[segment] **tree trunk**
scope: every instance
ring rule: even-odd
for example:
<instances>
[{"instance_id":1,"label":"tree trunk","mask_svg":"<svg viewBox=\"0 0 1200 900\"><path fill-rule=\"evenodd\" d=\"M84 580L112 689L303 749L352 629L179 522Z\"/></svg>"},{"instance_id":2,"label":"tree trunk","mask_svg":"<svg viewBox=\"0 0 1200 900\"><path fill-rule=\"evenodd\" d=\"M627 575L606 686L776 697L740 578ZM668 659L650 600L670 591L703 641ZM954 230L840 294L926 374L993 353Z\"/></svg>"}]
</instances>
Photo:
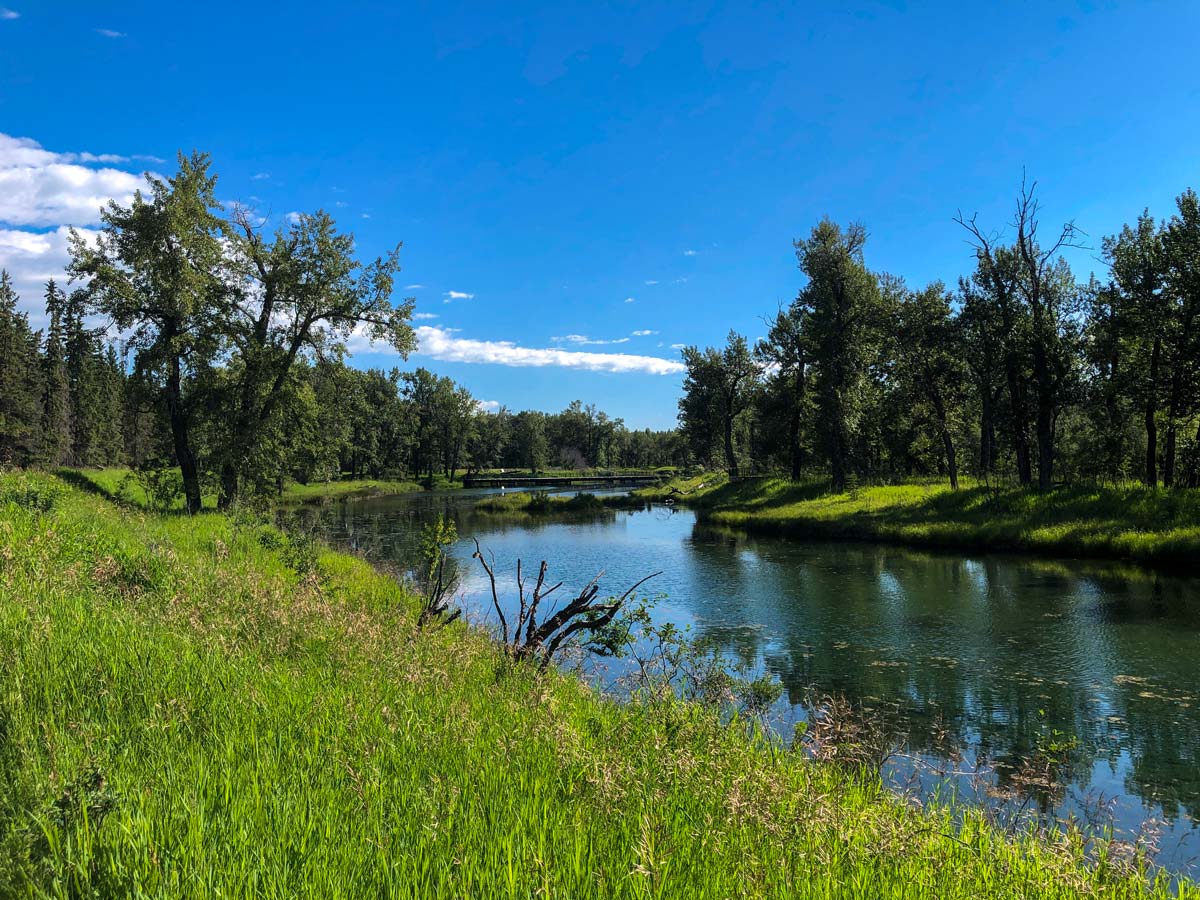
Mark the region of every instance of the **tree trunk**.
<instances>
[{"instance_id":1,"label":"tree trunk","mask_svg":"<svg viewBox=\"0 0 1200 900\"><path fill-rule=\"evenodd\" d=\"M791 416L789 424L789 440L791 480L796 481L800 479L802 473L803 455L800 438L801 432L801 411L806 388L805 367L802 362L797 368Z\"/></svg>"},{"instance_id":2,"label":"tree trunk","mask_svg":"<svg viewBox=\"0 0 1200 900\"><path fill-rule=\"evenodd\" d=\"M180 363L178 356L171 356L166 386L166 400L175 454L180 467L184 488L186 510L192 516L201 510L201 496L197 463L190 445L187 420L182 407L182 397Z\"/></svg>"},{"instance_id":3,"label":"tree trunk","mask_svg":"<svg viewBox=\"0 0 1200 900\"><path fill-rule=\"evenodd\" d=\"M1010 398L1013 436L1019 482L1023 485L1032 484L1032 468L1026 428L1023 392L1020 385L1020 378L1015 359L1006 361L1006 374Z\"/></svg>"},{"instance_id":4,"label":"tree trunk","mask_svg":"<svg viewBox=\"0 0 1200 900\"><path fill-rule=\"evenodd\" d=\"M1161 356L1161 337L1155 337L1150 364L1149 383L1144 412L1144 418L1146 434L1145 481L1150 486L1155 486L1158 480L1157 469L1157 385Z\"/></svg>"},{"instance_id":5,"label":"tree trunk","mask_svg":"<svg viewBox=\"0 0 1200 900\"><path fill-rule=\"evenodd\" d=\"M239 478L237 470L231 461L227 461L222 464L221 473L221 487L218 507L223 510L229 509L233 504L238 494Z\"/></svg>"},{"instance_id":6,"label":"tree trunk","mask_svg":"<svg viewBox=\"0 0 1200 900\"><path fill-rule=\"evenodd\" d=\"M1168 488L1175 487L1176 449L1177 426L1174 418L1168 421L1166 430L1163 466L1163 486Z\"/></svg>"},{"instance_id":7,"label":"tree trunk","mask_svg":"<svg viewBox=\"0 0 1200 900\"><path fill-rule=\"evenodd\" d=\"M1038 464L1038 480L1039 488L1044 490L1051 488L1053 481L1053 436L1054 432L1053 409L1048 398L1039 398L1037 421Z\"/></svg>"},{"instance_id":8,"label":"tree trunk","mask_svg":"<svg viewBox=\"0 0 1200 900\"><path fill-rule=\"evenodd\" d=\"M724 420L724 451L727 469L731 478L736 479L739 474L737 461L733 443L733 417L727 410Z\"/></svg>"},{"instance_id":9,"label":"tree trunk","mask_svg":"<svg viewBox=\"0 0 1200 900\"><path fill-rule=\"evenodd\" d=\"M950 485L953 490L957 490L959 486L956 453L953 439L948 429L943 425L941 432L942 439L946 456Z\"/></svg>"},{"instance_id":10,"label":"tree trunk","mask_svg":"<svg viewBox=\"0 0 1200 900\"><path fill-rule=\"evenodd\" d=\"M948 426L945 406L941 392L928 382L928 394L937 417L937 422L944 449L951 488L956 491L959 487L956 453L952 435Z\"/></svg>"},{"instance_id":11,"label":"tree trunk","mask_svg":"<svg viewBox=\"0 0 1200 900\"><path fill-rule=\"evenodd\" d=\"M979 467L981 476L985 478L990 475L994 464L992 452L994 445L994 413L992 407L992 400L990 388L985 383L980 393L981 406L980 425Z\"/></svg>"},{"instance_id":12,"label":"tree trunk","mask_svg":"<svg viewBox=\"0 0 1200 900\"><path fill-rule=\"evenodd\" d=\"M1038 455L1038 485L1041 490L1049 489L1053 482L1054 406L1055 391L1045 344L1043 316L1035 311L1033 364L1036 387L1036 404L1035 427Z\"/></svg>"}]
</instances>

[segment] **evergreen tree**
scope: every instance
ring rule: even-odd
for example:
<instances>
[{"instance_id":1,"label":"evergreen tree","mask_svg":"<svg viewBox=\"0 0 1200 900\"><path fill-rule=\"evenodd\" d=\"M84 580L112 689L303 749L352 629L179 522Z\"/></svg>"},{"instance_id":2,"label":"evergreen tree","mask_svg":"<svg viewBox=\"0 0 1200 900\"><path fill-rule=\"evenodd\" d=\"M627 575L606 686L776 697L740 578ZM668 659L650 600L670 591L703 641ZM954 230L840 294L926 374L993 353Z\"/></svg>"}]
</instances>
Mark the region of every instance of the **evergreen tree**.
<instances>
[{"instance_id":1,"label":"evergreen tree","mask_svg":"<svg viewBox=\"0 0 1200 900\"><path fill-rule=\"evenodd\" d=\"M41 360L42 380L42 414L41 423L42 435L40 458L46 465L57 466L70 462L72 444L71 395L67 372L64 321L66 297L52 278L46 285L45 304L49 324Z\"/></svg>"},{"instance_id":2,"label":"evergreen tree","mask_svg":"<svg viewBox=\"0 0 1200 900\"><path fill-rule=\"evenodd\" d=\"M39 356L38 352L39 336L30 329L27 315L16 310L17 298L8 271L0 270L0 464L27 465L37 454L39 441L41 416L38 401L40 394Z\"/></svg>"}]
</instances>

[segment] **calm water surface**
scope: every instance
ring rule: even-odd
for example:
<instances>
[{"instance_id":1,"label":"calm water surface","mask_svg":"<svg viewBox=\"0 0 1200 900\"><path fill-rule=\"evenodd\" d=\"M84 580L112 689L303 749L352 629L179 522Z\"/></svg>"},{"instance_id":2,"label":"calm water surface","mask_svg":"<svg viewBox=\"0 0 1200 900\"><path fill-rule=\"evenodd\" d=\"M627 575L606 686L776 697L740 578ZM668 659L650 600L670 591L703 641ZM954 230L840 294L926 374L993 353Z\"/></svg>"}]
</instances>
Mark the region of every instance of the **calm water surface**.
<instances>
[{"instance_id":1,"label":"calm water surface","mask_svg":"<svg viewBox=\"0 0 1200 900\"><path fill-rule=\"evenodd\" d=\"M408 495L340 503L296 512L326 539L378 559L411 566L419 527L441 512L455 519L460 539L454 550L464 575L464 605L479 619L486 609L485 583L470 556L473 536L495 555L504 588L515 585L515 560L549 561L552 580L565 580L564 591L581 586L604 570L603 588L617 594L650 571L663 571L647 588L664 595L652 610L656 620L691 626L694 634L713 639L728 654L777 676L786 688L778 719L786 733L814 696L834 692L871 707L904 737L909 755L891 764L891 779L927 791L948 785L936 769L987 769L991 777L950 778L959 795L989 803L985 785L1004 785L1010 768L1059 732L1079 741L1058 791L1014 801L1025 814L1073 815L1111 826L1124 837L1150 828L1158 834L1159 862L1176 872L1200 873L1200 578L1160 574L1126 566L1018 557L921 552L884 545L807 542L755 537L705 527L690 511L659 507L571 519L479 514L472 508L484 491Z\"/></svg>"}]
</instances>

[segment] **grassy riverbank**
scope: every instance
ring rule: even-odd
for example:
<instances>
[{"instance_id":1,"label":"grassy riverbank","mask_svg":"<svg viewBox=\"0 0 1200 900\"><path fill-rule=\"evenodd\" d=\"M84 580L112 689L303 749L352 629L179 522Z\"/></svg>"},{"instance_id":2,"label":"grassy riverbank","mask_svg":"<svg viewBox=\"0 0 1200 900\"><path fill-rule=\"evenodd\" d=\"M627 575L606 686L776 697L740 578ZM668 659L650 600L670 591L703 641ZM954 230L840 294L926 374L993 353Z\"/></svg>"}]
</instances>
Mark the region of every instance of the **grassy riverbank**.
<instances>
[{"instance_id":1,"label":"grassy riverbank","mask_svg":"<svg viewBox=\"0 0 1200 900\"><path fill-rule=\"evenodd\" d=\"M552 495L540 492L515 492L504 494L493 494L480 499L475 506L476 510L484 512L505 513L593 512L607 509L601 499L590 493L579 493L572 495Z\"/></svg>"},{"instance_id":2,"label":"grassy riverbank","mask_svg":"<svg viewBox=\"0 0 1200 900\"><path fill-rule=\"evenodd\" d=\"M1166 565L1193 565L1200 554L1200 490L1169 491L1138 486L1065 486L1042 492L1014 487L991 487L971 482L955 492L939 482L866 487L842 493L830 493L824 483L793 483L784 479L753 479L730 484L725 476L708 474L637 492L638 498L682 502L701 510L714 523L763 532L833 539L880 540L967 550L1025 551L1070 556L1123 559Z\"/></svg>"},{"instance_id":3,"label":"grassy riverbank","mask_svg":"<svg viewBox=\"0 0 1200 900\"><path fill-rule=\"evenodd\" d=\"M669 699L614 705L571 676L514 669L483 634L458 625L430 633L416 629L413 597L360 560L290 541L269 526L208 512L196 518L123 508L48 476L0 474L0 772L0 896L285 897L1045 897L1173 897L1164 879L1148 887L1143 874L1112 865L1083 866L1074 841L1007 837L969 813L960 827L946 814L905 808L874 781L775 751L741 727L723 727L710 712Z\"/></svg>"}]
</instances>

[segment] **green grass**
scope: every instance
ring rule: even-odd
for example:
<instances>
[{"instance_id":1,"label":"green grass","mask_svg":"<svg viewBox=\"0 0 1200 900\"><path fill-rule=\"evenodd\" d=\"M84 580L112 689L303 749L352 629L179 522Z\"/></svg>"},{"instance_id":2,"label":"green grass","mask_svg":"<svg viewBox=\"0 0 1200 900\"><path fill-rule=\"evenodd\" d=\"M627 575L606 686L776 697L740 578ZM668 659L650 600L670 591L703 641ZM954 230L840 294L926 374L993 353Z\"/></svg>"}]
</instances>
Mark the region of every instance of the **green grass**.
<instances>
[{"instance_id":1,"label":"green grass","mask_svg":"<svg viewBox=\"0 0 1200 900\"><path fill-rule=\"evenodd\" d=\"M298 502L305 503L361 497L394 495L423 490L420 484L410 481L358 479L302 484L289 481L279 499L285 502Z\"/></svg>"},{"instance_id":2,"label":"green grass","mask_svg":"<svg viewBox=\"0 0 1200 900\"><path fill-rule=\"evenodd\" d=\"M284 502L310 503L361 497L394 495L422 490L422 485L411 481L364 479L347 479L334 481L309 483L287 482L281 495L273 495L274 499ZM129 468L114 468L100 469L63 469L58 474L81 487L93 489L110 498L119 498L140 506L149 506L147 493ZM202 503L205 508L215 509L217 502L216 492L207 492L202 495ZM183 500L180 496L173 505L174 509L183 510ZM460 482L448 486L461 486Z\"/></svg>"},{"instance_id":3,"label":"green grass","mask_svg":"<svg viewBox=\"0 0 1200 900\"><path fill-rule=\"evenodd\" d=\"M723 726L712 712L665 698L616 705L567 674L539 677L508 662L485 635L461 626L425 633L414 628L414 598L359 559L295 544L267 526L207 512L194 519L120 507L49 475L0 475L0 897L310 898L410 897L417 898L1037 897L1041 898L1174 896L1167 882L1107 861L1083 866L1076 840L1005 836L969 812L958 827L948 811L918 812L894 799L873 778L851 775L769 747L744 726ZM1183 884L1178 896L1198 898L1200 890Z\"/></svg>"},{"instance_id":4,"label":"green grass","mask_svg":"<svg viewBox=\"0 0 1200 900\"><path fill-rule=\"evenodd\" d=\"M880 540L968 550L1024 551L1069 556L1123 559L1165 565L1192 566L1200 552L1200 491L1154 489L1132 484L1121 486L1062 486L1044 492L1016 487L991 487L969 481L957 491L931 481L868 487L832 494L821 481L795 483L782 479L751 479L730 484L724 475L710 475L636 492L637 498L655 500L673 499L698 508L713 523L763 532L834 539Z\"/></svg>"},{"instance_id":5,"label":"green grass","mask_svg":"<svg viewBox=\"0 0 1200 900\"><path fill-rule=\"evenodd\" d=\"M601 498L597 498L594 494L583 492L571 496L553 495L542 492L516 492L512 493L490 495L479 500L475 506L476 510L484 512L503 513L597 512L606 508Z\"/></svg>"}]
</instances>

